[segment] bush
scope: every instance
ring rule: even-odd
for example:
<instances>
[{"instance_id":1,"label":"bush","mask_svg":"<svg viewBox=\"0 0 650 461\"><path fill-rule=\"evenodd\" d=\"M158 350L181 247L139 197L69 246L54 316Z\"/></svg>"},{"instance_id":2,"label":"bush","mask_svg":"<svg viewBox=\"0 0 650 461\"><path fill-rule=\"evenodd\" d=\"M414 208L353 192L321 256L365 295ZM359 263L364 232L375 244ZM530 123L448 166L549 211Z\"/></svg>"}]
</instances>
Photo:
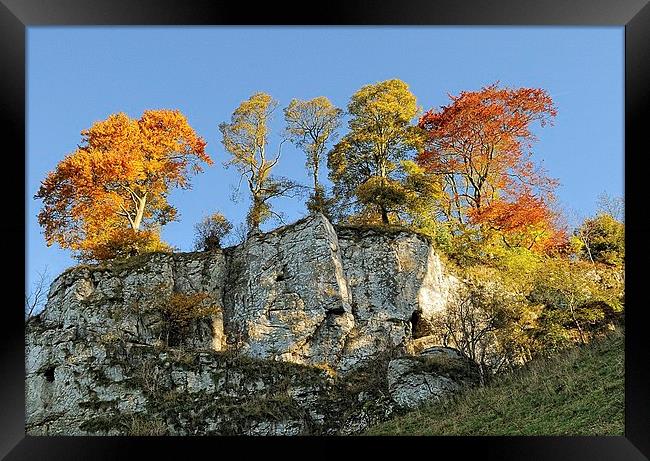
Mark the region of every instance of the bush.
<instances>
[{"instance_id":1,"label":"bush","mask_svg":"<svg viewBox=\"0 0 650 461\"><path fill-rule=\"evenodd\" d=\"M524 361L521 355L522 343L525 343L525 332L535 315L530 312L524 296L499 270L485 266L474 266L464 270L464 285L455 302L449 306L447 310L434 318L432 323L435 330L442 333L442 345L456 348L464 355L479 364L482 382L492 373Z\"/></svg>"},{"instance_id":2,"label":"bush","mask_svg":"<svg viewBox=\"0 0 650 461\"><path fill-rule=\"evenodd\" d=\"M215 304L211 296L206 292L189 293L173 292L169 293L168 289L163 283L152 287L144 292L141 300L135 303L133 307L138 313L159 313L162 318L162 323L159 332L159 338L165 346L177 345L181 343L183 338L187 336L192 325L197 320L211 317L221 313L221 307Z\"/></svg>"},{"instance_id":3,"label":"bush","mask_svg":"<svg viewBox=\"0 0 650 461\"><path fill-rule=\"evenodd\" d=\"M194 246L195 250L210 250L220 248L222 240L226 235L230 233L233 227L231 223L220 213L215 213L210 216L203 218L203 220L195 225L195 239Z\"/></svg>"},{"instance_id":4,"label":"bush","mask_svg":"<svg viewBox=\"0 0 650 461\"><path fill-rule=\"evenodd\" d=\"M553 350L567 346L575 342L587 342L595 336L613 327L622 318L624 289L622 277L618 277L614 270L603 267L596 267L585 262L574 262L557 258L549 258L538 270L528 297L530 303L538 305L542 308L537 336L540 347Z\"/></svg>"},{"instance_id":5,"label":"bush","mask_svg":"<svg viewBox=\"0 0 650 461\"><path fill-rule=\"evenodd\" d=\"M496 372L522 364L537 356L545 356L578 343L586 343L624 323L624 277L620 268L555 257L548 257L519 249L500 254L493 262L494 266L476 265L457 269L464 283L456 301L434 320L434 330L440 332L442 343L459 349L463 354L479 363L483 377L489 376L488 371Z\"/></svg>"},{"instance_id":6,"label":"bush","mask_svg":"<svg viewBox=\"0 0 650 461\"><path fill-rule=\"evenodd\" d=\"M219 307L205 302L210 300L209 294L200 292L191 294L179 293L173 293L161 302L160 306L165 318L165 333L167 345L175 344L184 336L187 334L189 328L194 320L208 317L215 315L221 311Z\"/></svg>"}]
</instances>

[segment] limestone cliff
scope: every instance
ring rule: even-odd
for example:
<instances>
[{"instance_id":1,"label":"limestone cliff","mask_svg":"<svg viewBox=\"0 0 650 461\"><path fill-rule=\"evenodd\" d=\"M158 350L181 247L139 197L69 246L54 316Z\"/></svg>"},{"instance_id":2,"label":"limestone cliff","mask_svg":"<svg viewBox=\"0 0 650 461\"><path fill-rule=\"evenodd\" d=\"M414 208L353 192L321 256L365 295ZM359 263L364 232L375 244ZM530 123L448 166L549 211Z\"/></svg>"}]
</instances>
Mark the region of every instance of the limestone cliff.
<instances>
[{"instance_id":1,"label":"limestone cliff","mask_svg":"<svg viewBox=\"0 0 650 461\"><path fill-rule=\"evenodd\" d=\"M28 323L26 331L26 367L27 431L32 434L140 433L199 434L247 433L258 434L352 433L390 415L395 408L407 408L431 398L438 398L475 379L473 366L447 350L432 348L417 357L398 357L436 344L436 332L427 330L428 318L444 311L461 283L446 270L426 238L410 232L334 226L323 216L315 216L265 234L254 235L238 246L210 252L144 255L117 264L79 267L64 273L53 282L44 312ZM173 329L163 307L174 296L191 296L211 314L191 320ZM380 376L377 386L367 377Z\"/></svg>"}]
</instances>

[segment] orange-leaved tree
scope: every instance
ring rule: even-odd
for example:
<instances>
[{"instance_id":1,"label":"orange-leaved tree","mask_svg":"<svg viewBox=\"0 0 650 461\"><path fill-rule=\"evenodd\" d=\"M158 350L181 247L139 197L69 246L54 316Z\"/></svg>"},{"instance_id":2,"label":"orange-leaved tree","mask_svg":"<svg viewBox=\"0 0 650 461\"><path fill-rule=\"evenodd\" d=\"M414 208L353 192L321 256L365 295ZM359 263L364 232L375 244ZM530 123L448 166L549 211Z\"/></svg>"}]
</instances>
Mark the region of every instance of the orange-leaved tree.
<instances>
[{"instance_id":1,"label":"orange-leaved tree","mask_svg":"<svg viewBox=\"0 0 650 461\"><path fill-rule=\"evenodd\" d=\"M531 148L536 138L530 127L536 122L545 127L556 115L556 109L549 94L541 89L521 88L517 89L501 88L495 83L478 91L461 92L459 96L450 96L452 102L438 110L430 110L421 117L419 125L427 134L425 149L416 158L417 163L428 172L442 178L445 192L440 208L447 219L463 229L472 224L483 224L508 236L507 243L532 247L557 234L553 221L555 216L551 209L553 192L558 183L532 162Z\"/></svg>"},{"instance_id":2,"label":"orange-leaved tree","mask_svg":"<svg viewBox=\"0 0 650 461\"><path fill-rule=\"evenodd\" d=\"M535 196L525 191L520 195L516 196L513 201L495 200L479 209L473 207L469 212L469 223L485 226L489 230L496 231L504 245L509 248L518 247L542 253L560 253L569 251L569 244L567 232L560 222L560 215L548 205L544 199Z\"/></svg>"},{"instance_id":3,"label":"orange-leaved tree","mask_svg":"<svg viewBox=\"0 0 650 461\"><path fill-rule=\"evenodd\" d=\"M176 209L167 202L168 192L174 187L189 188L189 174L202 172L201 163L213 164L205 150L206 142L194 131L183 114L176 110L148 110L138 119L133 119L123 113L112 114L106 119L81 132L82 142L75 151L65 157L43 181L35 197L43 200L43 207L38 217L48 244L58 243L61 247L72 249L78 259L110 259L163 248L159 235L159 227L176 218Z\"/></svg>"}]
</instances>

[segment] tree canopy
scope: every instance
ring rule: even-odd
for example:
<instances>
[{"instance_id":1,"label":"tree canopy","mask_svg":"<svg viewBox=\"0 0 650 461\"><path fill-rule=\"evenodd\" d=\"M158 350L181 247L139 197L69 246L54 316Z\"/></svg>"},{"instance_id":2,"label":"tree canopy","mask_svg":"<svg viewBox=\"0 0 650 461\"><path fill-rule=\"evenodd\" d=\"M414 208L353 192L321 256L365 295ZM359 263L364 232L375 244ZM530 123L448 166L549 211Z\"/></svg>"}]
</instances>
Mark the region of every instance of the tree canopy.
<instances>
[{"instance_id":1,"label":"tree canopy","mask_svg":"<svg viewBox=\"0 0 650 461\"><path fill-rule=\"evenodd\" d=\"M531 148L536 139L530 127L537 122L542 126L551 123L557 112L550 95L542 89L522 88L517 89L501 88L494 84L472 92L463 91L457 96L451 96L451 103L438 110L430 110L421 117L419 125L426 133L425 147L416 158L417 164L439 179L445 192L439 208L446 220L455 223L462 229L469 225L479 225L490 231L498 231L506 245L543 246L561 240L561 230L557 229L556 214L552 208L557 181L547 176L544 170L533 162Z\"/></svg>"},{"instance_id":2,"label":"tree canopy","mask_svg":"<svg viewBox=\"0 0 650 461\"><path fill-rule=\"evenodd\" d=\"M407 84L397 78L363 86L353 95L347 107L350 118L348 125L349 131L334 147L328 156L328 165L336 196L347 206L351 204L361 208L361 213L372 220L372 215L378 215L384 224L389 224L389 213L396 211L397 207L406 201L405 192L397 179L402 172L400 161L419 146L421 140L420 129L411 123L419 111L415 97L411 92Z\"/></svg>"},{"instance_id":3,"label":"tree canopy","mask_svg":"<svg viewBox=\"0 0 650 461\"><path fill-rule=\"evenodd\" d=\"M223 122L218 126L222 136L223 147L233 156L225 165L236 167L242 178L246 180L251 195L252 203L246 219L250 230L259 230L260 224L271 217L274 213L269 202L273 198L285 195L295 188L295 183L287 179L271 177L271 172L280 159L282 145L286 140L281 141L275 154L267 152L268 138L270 132L269 123L272 116L278 105L278 101L265 93L255 93L247 100L242 102L233 112L230 123Z\"/></svg>"},{"instance_id":4,"label":"tree canopy","mask_svg":"<svg viewBox=\"0 0 650 461\"><path fill-rule=\"evenodd\" d=\"M620 265L624 262L625 256L625 227L623 223L616 219L609 213L601 212L596 216L585 220L574 232L574 237L578 242L578 254L581 258L589 261L593 263L601 263L614 266Z\"/></svg>"},{"instance_id":5,"label":"tree canopy","mask_svg":"<svg viewBox=\"0 0 650 461\"><path fill-rule=\"evenodd\" d=\"M176 219L177 210L167 202L168 193L173 187L190 188L189 174L202 172L202 164L213 164L205 150L206 142L192 129L184 115L176 110L148 110L138 119L133 119L123 113L114 114L82 131L82 143L74 152L66 156L43 181L35 198L43 199L43 207L38 217L48 244L58 243L61 247L73 249L80 259L110 259L164 246L159 239L159 226Z\"/></svg>"},{"instance_id":6,"label":"tree canopy","mask_svg":"<svg viewBox=\"0 0 650 461\"><path fill-rule=\"evenodd\" d=\"M303 100L293 99L284 110L287 131L292 141L306 153L306 169L311 173L313 182L313 192L307 206L310 211L325 212L325 202L324 189L319 180L319 172L321 163L328 142L335 137L336 131L340 125L343 111L335 107L328 98L322 96L309 100Z\"/></svg>"},{"instance_id":7,"label":"tree canopy","mask_svg":"<svg viewBox=\"0 0 650 461\"><path fill-rule=\"evenodd\" d=\"M494 84L473 92L461 92L459 96L451 96L452 103L437 110L430 110L421 117L419 124L427 133L426 147L418 156L418 162L429 170L444 176L450 199L448 215L464 221L468 207L479 209L495 200L517 196L531 191L544 192L551 191L557 182L546 176L543 171L532 162L530 149L535 139L530 126L537 121L544 127L557 113L551 98L544 90L525 88L516 89L500 88Z\"/></svg>"}]
</instances>

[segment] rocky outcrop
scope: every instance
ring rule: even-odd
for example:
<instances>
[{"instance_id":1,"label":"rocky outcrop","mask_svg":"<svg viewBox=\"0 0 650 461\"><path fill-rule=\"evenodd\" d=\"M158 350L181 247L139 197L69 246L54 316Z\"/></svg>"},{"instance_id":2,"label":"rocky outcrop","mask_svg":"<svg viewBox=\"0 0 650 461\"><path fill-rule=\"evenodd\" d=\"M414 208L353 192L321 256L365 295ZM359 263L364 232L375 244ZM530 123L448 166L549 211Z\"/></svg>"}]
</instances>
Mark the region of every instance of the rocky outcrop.
<instances>
[{"instance_id":1,"label":"rocky outcrop","mask_svg":"<svg viewBox=\"0 0 650 461\"><path fill-rule=\"evenodd\" d=\"M267 234L255 236L227 253L228 276L223 297L226 333L232 346L253 357L264 358L272 357L303 364L326 364L341 372L387 348L407 343L413 338L414 318L425 319L444 309L458 282L453 276L445 272L439 258L424 237L408 232L391 232L370 228L339 227L335 230L326 218L319 216Z\"/></svg>"},{"instance_id":2,"label":"rocky outcrop","mask_svg":"<svg viewBox=\"0 0 650 461\"><path fill-rule=\"evenodd\" d=\"M310 426L319 423L320 434L330 431L331 418L326 421L318 406L309 407L317 399L322 399L330 385L327 377L322 370L286 363L257 360L207 350L191 351L127 343L91 336L54 345L55 356L32 354L32 358L41 360L45 368L38 368L27 377L27 432L32 435L225 435L239 434L274 435L293 435L313 432Z\"/></svg>"},{"instance_id":3,"label":"rocky outcrop","mask_svg":"<svg viewBox=\"0 0 650 461\"><path fill-rule=\"evenodd\" d=\"M350 289L354 324L347 337L342 356L337 365L339 369L346 370L368 357L372 357L379 352L400 345L406 345L427 331L418 331L435 314L445 310L447 302L453 302L453 295L458 285L458 280L443 269L440 259L427 240L417 234L406 232L391 232L370 228L340 227L338 232L343 264Z\"/></svg>"},{"instance_id":4,"label":"rocky outcrop","mask_svg":"<svg viewBox=\"0 0 650 461\"><path fill-rule=\"evenodd\" d=\"M441 368L422 368L422 359L398 358L436 343L435 331L429 331L428 318L447 309L460 282L447 272L427 239L412 232L361 227L335 227L323 216L315 216L265 234L256 234L239 246L207 252L145 255L109 265L83 266L65 272L52 283L45 311L28 323L26 332L27 426L30 434L138 433L143 431L176 434L252 434L353 433L389 416L393 411L446 395L472 380L444 372Z\"/></svg>"},{"instance_id":5,"label":"rocky outcrop","mask_svg":"<svg viewBox=\"0 0 650 461\"><path fill-rule=\"evenodd\" d=\"M387 376L387 383L392 400L401 408L413 409L429 401L439 401L458 392L463 386L479 384L479 371L477 365L463 356L455 349L447 348L433 348L416 357L400 357L389 362Z\"/></svg>"},{"instance_id":6,"label":"rocky outcrop","mask_svg":"<svg viewBox=\"0 0 650 461\"><path fill-rule=\"evenodd\" d=\"M324 364L336 367L342 355L345 340L355 322L352 312L351 299L336 232L328 220L321 216L316 218L305 220L267 234L255 235L240 246L228 252L228 274L223 300L226 334L231 346L250 356L260 358L276 358L297 363Z\"/></svg>"}]
</instances>

